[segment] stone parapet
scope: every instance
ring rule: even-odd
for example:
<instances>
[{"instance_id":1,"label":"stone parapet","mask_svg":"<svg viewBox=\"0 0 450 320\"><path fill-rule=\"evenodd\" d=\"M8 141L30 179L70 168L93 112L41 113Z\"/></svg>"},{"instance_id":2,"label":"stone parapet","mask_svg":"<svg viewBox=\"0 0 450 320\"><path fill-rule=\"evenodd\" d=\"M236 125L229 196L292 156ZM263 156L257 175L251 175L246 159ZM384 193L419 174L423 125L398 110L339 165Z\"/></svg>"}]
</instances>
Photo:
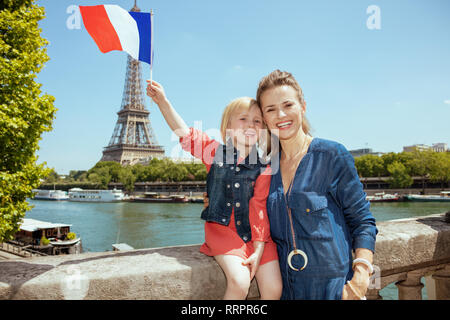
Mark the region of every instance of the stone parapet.
<instances>
[{"instance_id":1,"label":"stone parapet","mask_svg":"<svg viewBox=\"0 0 450 320\"><path fill-rule=\"evenodd\" d=\"M108 252L39 257L0 261L0 299L180 299L221 299L225 291L226 283L224 274L213 258L205 256L199 252L199 245L182 246L135 250L120 252ZM421 299L419 280L423 276L428 276L435 281L436 299L450 299L450 224L445 222L443 215L433 215L421 218L396 220L378 223L378 232L374 262L376 273L372 280L371 289L367 295L369 299L380 299L379 290L394 281L399 289L399 299ZM259 296L255 279L252 284L248 298L253 299Z\"/></svg>"}]
</instances>

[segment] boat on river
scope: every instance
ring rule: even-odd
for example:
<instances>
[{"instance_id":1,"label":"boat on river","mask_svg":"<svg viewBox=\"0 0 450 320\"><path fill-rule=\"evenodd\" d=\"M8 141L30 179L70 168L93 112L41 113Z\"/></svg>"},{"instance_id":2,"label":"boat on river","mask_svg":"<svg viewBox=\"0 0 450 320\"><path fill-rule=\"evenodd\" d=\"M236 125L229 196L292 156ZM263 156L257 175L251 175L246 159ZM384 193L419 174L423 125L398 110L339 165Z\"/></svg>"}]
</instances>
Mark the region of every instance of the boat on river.
<instances>
[{"instance_id":1,"label":"boat on river","mask_svg":"<svg viewBox=\"0 0 450 320\"><path fill-rule=\"evenodd\" d=\"M129 201L136 202L140 202L159 203L185 203L189 202L189 198L187 196L181 195L161 195L155 192L146 192L143 196L133 197Z\"/></svg>"},{"instance_id":2,"label":"boat on river","mask_svg":"<svg viewBox=\"0 0 450 320\"><path fill-rule=\"evenodd\" d=\"M21 252L25 251L33 253L48 254L52 255L65 253L69 254L82 252L81 239L72 232L70 232L71 224L58 223L54 223L28 218L24 218L20 226L19 230L14 236L14 240L8 241L9 245L16 249L17 252Z\"/></svg>"},{"instance_id":3,"label":"boat on river","mask_svg":"<svg viewBox=\"0 0 450 320\"><path fill-rule=\"evenodd\" d=\"M32 191L34 194L34 200L43 200L60 201L69 200L69 197L66 191L58 190L51 190L33 189Z\"/></svg>"},{"instance_id":4,"label":"boat on river","mask_svg":"<svg viewBox=\"0 0 450 320\"><path fill-rule=\"evenodd\" d=\"M69 200L79 202L118 202L122 201L126 199L125 195L122 191L117 189L109 190L84 190L80 188L73 188L69 190Z\"/></svg>"},{"instance_id":5,"label":"boat on river","mask_svg":"<svg viewBox=\"0 0 450 320\"><path fill-rule=\"evenodd\" d=\"M371 196L367 196L366 199L371 202L391 202L398 201L401 199L399 195L397 194L387 194L383 192L379 193L375 193L375 195Z\"/></svg>"},{"instance_id":6,"label":"boat on river","mask_svg":"<svg viewBox=\"0 0 450 320\"><path fill-rule=\"evenodd\" d=\"M413 194L405 195L404 198L407 201L429 202L450 202L450 191L443 191L438 195L421 195Z\"/></svg>"},{"instance_id":7,"label":"boat on river","mask_svg":"<svg viewBox=\"0 0 450 320\"><path fill-rule=\"evenodd\" d=\"M200 197L191 197L189 198L190 202L195 203L204 203L204 197L202 196Z\"/></svg>"},{"instance_id":8,"label":"boat on river","mask_svg":"<svg viewBox=\"0 0 450 320\"><path fill-rule=\"evenodd\" d=\"M70 246L78 243L81 239L79 238L68 240L62 240L55 238L50 238L50 244L54 246Z\"/></svg>"}]
</instances>

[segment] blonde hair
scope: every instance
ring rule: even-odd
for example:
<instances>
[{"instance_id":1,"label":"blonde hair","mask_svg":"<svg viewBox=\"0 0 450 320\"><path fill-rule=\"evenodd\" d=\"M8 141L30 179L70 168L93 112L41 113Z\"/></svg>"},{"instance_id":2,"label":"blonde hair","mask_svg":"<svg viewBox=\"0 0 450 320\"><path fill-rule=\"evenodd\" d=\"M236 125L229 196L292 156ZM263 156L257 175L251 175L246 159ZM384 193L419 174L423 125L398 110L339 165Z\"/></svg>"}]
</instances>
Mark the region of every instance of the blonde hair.
<instances>
[{"instance_id":1,"label":"blonde hair","mask_svg":"<svg viewBox=\"0 0 450 320\"><path fill-rule=\"evenodd\" d=\"M275 87L284 86L291 86L297 93L297 98L302 107L306 105L303 94L302 90L298 83L291 73L285 71L275 70L268 75L262 78L259 84L256 97L257 103L261 109L261 96L264 91L271 89ZM306 118L306 116L303 116L303 120L302 127L304 133L308 135L311 130L311 126L309 122Z\"/></svg>"},{"instance_id":2,"label":"blonde hair","mask_svg":"<svg viewBox=\"0 0 450 320\"><path fill-rule=\"evenodd\" d=\"M229 126L232 115L237 111L248 111L252 106L256 106L259 108L258 102L254 99L249 97L241 97L233 100L228 104L223 112L222 117L220 129L222 139L225 144L227 143L227 130ZM265 153L269 152L270 148L270 136L268 132L269 137L264 137L258 140L258 144L264 149L267 148L267 150L263 150L264 154ZM265 123L263 123L263 127L266 129Z\"/></svg>"}]
</instances>

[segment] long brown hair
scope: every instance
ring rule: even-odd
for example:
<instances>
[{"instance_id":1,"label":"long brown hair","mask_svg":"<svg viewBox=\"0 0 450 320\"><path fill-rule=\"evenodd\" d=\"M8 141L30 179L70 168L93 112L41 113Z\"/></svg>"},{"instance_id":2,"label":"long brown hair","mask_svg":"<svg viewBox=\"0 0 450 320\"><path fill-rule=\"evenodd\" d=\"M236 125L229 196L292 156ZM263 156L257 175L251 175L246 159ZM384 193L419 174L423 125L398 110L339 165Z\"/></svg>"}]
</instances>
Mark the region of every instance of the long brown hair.
<instances>
[{"instance_id":1,"label":"long brown hair","mask_svg":"<svg viewBox=\"0 0 450 320\"><path fill-rule=\"evenodd\" d=\"M262 111L261 99L261 95L267 90L280 86L291 86L297 93L297 98L302 107L306 105L301 87L291 73L285 71L281 71L277 69L266 76L262 78L259 84L256 97L257 102ZM308 135L311 130L311 126L309 122L305 116L303 116L302 128L304 133Z\"/></svg>"}]
</instances>

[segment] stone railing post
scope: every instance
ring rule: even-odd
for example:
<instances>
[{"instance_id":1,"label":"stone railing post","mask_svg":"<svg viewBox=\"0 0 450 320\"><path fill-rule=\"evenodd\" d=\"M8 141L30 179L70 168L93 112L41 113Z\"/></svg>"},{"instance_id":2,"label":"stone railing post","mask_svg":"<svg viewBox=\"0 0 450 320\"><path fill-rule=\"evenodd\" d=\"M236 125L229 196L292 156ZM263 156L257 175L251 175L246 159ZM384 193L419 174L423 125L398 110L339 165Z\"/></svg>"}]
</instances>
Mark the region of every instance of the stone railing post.
<instances>
[{"instance_id":1,"label":"stone railing post","mask_svg":"<svg viewBox=\"0 0 450 320\"><path fill-rule=\"evenodd\" d=\"M381 300L383 299L381 295L379 293L380 289L368 289L366 295L367 300Z\"/></svg>"},{"instance_id":2,"label":"stone railing post","mask_svg":"<svg viewBox=\"0 0 450 320\"><path fill-rule=\"evenodd\" d=\"M398 289L398 294L399 300L422 300L422 289L424 286L421 281L422 274L414 271L407 273L407 277L406 280L396 282L395 284Z\"/></svg>"},{"instance_id":3,"label":"stone railing post","mask_svg":"<svg viewBox=\"0 0 450 320\"><path fill-rule=\"evenodd\" d=\"M450 265L446 265L446 267L433 274L432 279L436 280L435 281L436 299L439 300L450 300Z\"/></svg>"}]
</instances>

